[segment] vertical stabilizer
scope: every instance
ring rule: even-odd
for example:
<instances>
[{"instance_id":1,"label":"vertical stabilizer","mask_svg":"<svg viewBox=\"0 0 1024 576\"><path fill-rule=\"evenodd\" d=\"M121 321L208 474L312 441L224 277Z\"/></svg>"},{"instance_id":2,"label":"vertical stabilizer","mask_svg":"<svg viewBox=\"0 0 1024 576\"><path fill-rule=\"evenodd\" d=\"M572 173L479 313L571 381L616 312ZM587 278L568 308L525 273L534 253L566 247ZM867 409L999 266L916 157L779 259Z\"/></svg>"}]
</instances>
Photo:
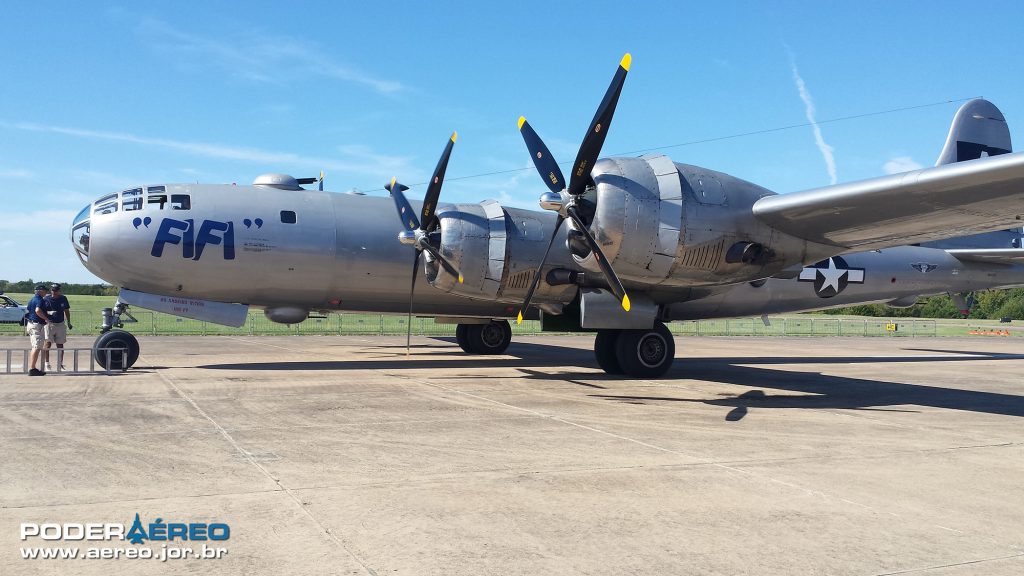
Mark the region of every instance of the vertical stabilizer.
<instances>
[{"instance_id":1,"label":"vertical stabilizer","mask_svg":"<svg viewBox=\"0 0 1024 576\"><path fill-rule=\"evenodd\" d=\"M1012 149L1008 125L1003 115L995 105L985 99L973 99L962 105L955 115L946 141L936 165L941 165L1009 153ZM1021 227L1008 230L984 233L924 243L921 246L946 249L964 249L1021 248L1022 242Z\"/></svg>"},{"instance_id":2,"label":"vertical stabilizer","mask_svg":"<svg viewBox=\"0 0 1024 576\"><path fill-rule=\"evenodd\" d=\"M1003 115L995 105L985 99L973 99L962 105L954 117L948 137L936 164L937 166L961 161L972 160L982 157L1009 153L1012 149L1008 125Z\"/></svg>"}]
</instances>

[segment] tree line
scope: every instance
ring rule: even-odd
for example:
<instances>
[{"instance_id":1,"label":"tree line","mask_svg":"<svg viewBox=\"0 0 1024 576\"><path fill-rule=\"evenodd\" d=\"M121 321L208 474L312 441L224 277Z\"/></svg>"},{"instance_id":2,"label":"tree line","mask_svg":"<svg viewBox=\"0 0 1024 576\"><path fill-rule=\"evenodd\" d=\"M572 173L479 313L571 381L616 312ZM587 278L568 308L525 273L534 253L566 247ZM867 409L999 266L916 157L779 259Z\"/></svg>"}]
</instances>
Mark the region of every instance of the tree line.
<instances>
[{"instance_id":1,"label":"tree line","mask_svg":"<svg viewBox=\"0 0 1024 576\"><path fill-rule=\"evenodd\" d=\"M820 313L836 315L852 315L874 317L958 318L962 317L960 311L948 295L940 295L920 299L914 306L906 308L895 308L881 304L869 304L826 310ZM1024 287L1006 290L988 290L976 292L970 317L982 319L997 319L1008 317L1017 320L1024 320ZM106 284L79 284L62 282L62 292L67 295L85 295L116 296L119 288ZM37 281L30 279L24 281L14 282L0 279L0 292L31 293L36 285L41 283L48 287L53 281Z\"/></svg>"},{"instance_id":2,"label":"tree line","mask_svg":"<svg viewBox=\"0 0 1024 576\"><path fill-rule=\"evenodd\" d=\"M63 294L68 295L83 295L116 296L119 289L108 284L81 284L56 281L56 282L61 284ZM0 292L21 293L32 293L36 285L42 284L48 287L55 282L51 280L40 281L30 279L16 282L5 280L0 280Z\"/></svg>"},{"instance_id":3,"label":"tree line","mask_svg":"<svg viewBox=\"0 0 1024 576\"><path fill-rule=\"evenodd\" d=\"M921 299L909 308L895 308L881 304L860 305L823 311L824 314L881 317L951 318L961 318L962 316L958 307L948 295L939 295ZM997 319L1008 317L1017 320L1024 320L1024 288L1003 290L987 290L975 292L973 305L970 314L970 318L987 319Z\"/></svg>"}]
</instances>

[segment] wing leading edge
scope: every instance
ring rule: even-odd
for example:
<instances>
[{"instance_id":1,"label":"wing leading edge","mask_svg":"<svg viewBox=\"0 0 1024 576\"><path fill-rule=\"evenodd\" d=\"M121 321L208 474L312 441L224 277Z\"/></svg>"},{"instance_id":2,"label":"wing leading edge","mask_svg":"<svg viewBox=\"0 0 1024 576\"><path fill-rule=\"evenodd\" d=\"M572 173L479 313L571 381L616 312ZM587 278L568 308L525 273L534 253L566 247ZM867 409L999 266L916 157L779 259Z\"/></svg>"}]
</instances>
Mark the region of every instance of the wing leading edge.
<instances>
[{"instance_id":1,"label":"wing leading edge","mask_svg":"<svg viewBox=\"0 0 1024 576\"><path fill-rule=\"evenodd\" d=\"M864 250L916 243L1019 226L1024 215L1024 153L988 157L851 183L762 198L753 205L753 213L760 220L784 233L818 243L851 249Z\"/></svg>"}]
</instances>

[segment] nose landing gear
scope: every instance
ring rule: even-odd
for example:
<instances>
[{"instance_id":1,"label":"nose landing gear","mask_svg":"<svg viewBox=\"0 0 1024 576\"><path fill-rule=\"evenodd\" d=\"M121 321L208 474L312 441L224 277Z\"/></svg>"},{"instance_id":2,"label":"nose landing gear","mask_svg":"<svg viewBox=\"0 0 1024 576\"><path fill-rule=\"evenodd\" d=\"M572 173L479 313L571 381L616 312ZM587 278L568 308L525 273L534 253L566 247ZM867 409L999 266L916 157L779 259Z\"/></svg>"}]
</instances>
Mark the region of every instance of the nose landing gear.
<instances>
[{"instance_id":1,"label":"nose landing gear","mask_svg":"<svg viewBox=\"0 0 1024 576\"><path fill-rule=\"evenodd\" d=\"M97 363L105 369L114 370L122 370L132 367L138 359L140 351L140 344L134 335L122 329L125 322L133 323L138 322L128 310L128 305L118 301L113 308L103 308L102 313L102 324L100 328L101 334L93 344L93 355ZM121 315L126 317L123 321Z\"/></svg>"}]
</instances>

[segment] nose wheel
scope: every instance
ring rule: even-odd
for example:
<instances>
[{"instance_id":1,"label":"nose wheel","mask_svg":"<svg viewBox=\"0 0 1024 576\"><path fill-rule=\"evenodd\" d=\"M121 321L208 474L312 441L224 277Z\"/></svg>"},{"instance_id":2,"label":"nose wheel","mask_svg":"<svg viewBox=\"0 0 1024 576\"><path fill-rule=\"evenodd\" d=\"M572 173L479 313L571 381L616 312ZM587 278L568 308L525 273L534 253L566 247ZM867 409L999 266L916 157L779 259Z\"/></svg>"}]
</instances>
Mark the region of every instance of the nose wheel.
<instances>
[{"instance_id":1,"label":"nose wheel","mask_svg":"<svg viewBox=\"0 0 1024 576\"><path fill-rule=\"evenodd\" d=\"M118 301L113 308L103 308L102 316L101 334L94 343L92 353L97 364L108 370L126 370L134 365L140 355L140 346L136 337L128 331L121 329L125 322L133 323L138 321L129 312L128 305Z\"/></svg>"},{"instance_id":2,"label":"nose wheel","mask_svg":"<svg viewBox=\"0 0 1024 576\"><path fill-rule=\"evenodd\" d=\"M623 374L637 378L660 378L670 369L675 357L675 345L673 335L662 322L656 322L654 328L647 330L599 330L595 340L594 351L599 365L607 374Z\"/></svg>"},{"instance_id":3,"label":"nose wheel","mask_svg":"<svg viewBox=\"0 0 1024 576\"><path fill-rule=\"evenodd\" d=\"M502 354L510 344L512 335L510 324L505 320L492 321L487 324L458 324L456 331L456 338L459 345L464 351L470 354L482 354L491 355Z\"/></svg>"},{"instance_id":4,"label":"nose wheel","mask_svg":"<svg viewBox=\"0 0 1024 576\"><path fill-rule=\"evenodd\" d=\"M105 369L112 370L126 370L134 365L140 355L140 346L138 340L129 332L117 329L113 329L102 334L95 342L93 348L93 354L96 362Z\"/></svg>"}]
</instances>

